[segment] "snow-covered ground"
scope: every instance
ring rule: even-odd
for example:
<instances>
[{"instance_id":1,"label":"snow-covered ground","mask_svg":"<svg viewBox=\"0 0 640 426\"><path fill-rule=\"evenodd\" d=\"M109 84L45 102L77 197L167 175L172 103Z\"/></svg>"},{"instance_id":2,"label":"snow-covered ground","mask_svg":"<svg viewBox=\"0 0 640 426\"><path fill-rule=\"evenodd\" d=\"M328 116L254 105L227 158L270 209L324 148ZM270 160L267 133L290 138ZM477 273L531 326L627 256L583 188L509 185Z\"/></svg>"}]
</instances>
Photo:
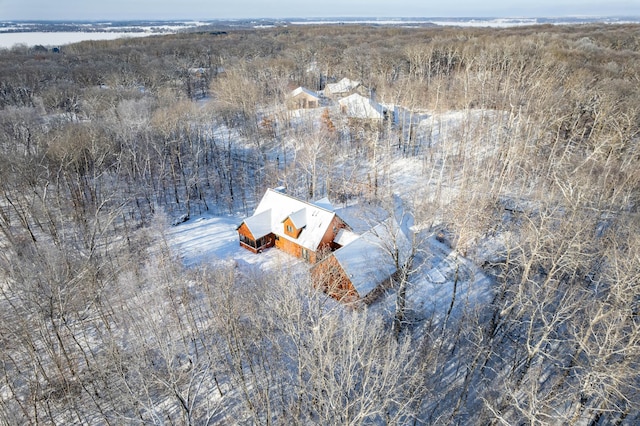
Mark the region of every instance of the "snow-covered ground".
<instances>
[{"instance_id":1,"label":"snow-covered ground","mask_svg":"<svg viewBox=\"0 0 640 426\"><path fill-rule=\"evenodd\" d=\"M432 227L437 227L442 219L433 217L428 223L416 223L413 229L418 232L419 248L407 293L408 307L412 318L419 322L428 319L432 324L446 321L449 316L461 315L471 306L485 306L493 297L491 281L478 266L447 245L435 238ZM168 233L169 244L187 267L223 261L233 261L241 272L243 268L268 270L293 263L307 269L307 264L273 248L257 255L243 249L239 245L236 228L244 218L240 213L234 216L204 216L195 218L171 228ZM432 150L434 158L446 152L471 149L460 139L459 134L469 134L488 119L496 120L501 113L479 109L438 113L430 111L416 112L404 117L415 125L417 139L422 141L422 149ZM422 197L432 197L439 181L442 186L441 167L430 168L425 173L425 162L421 155L407 156L392 151L386 154L393 157L387 172L388 182L397 199L410 200L418 194ZM362 209L356 205L340 209L336 212L361 235L376 224L373 210L364 218ZM289 111L292 124L301 126L319 122L325 107L312 109ZM395 292L390 292L372 308L384 312L394 312ZM450 187L440 187L440 200L445 202L456 195L455 182L447 182ZM490 155L491 147L486 147L487 152L476 152L473 154ZM408 121L402 128L410 128Z\"/></svg>"},{"instance_id":2,"label":"snow-covered ground","mask_svg":"<svg viewBox=\"0 0 640 426\"><path fill-rule=\"evenodd\" d=\"M483 27L505 28L510 27L548 24L561 25L593 23L624 24L640 22L640 18L632 16L622 17L577 16L560 18L530 18L516 17L492 18L349 18L274 20L243 21L231 20L197 21L159 21L151 24L129 25L119 25L102 22L90 23L76 23L70 22L66 24L91 29L95 27L100 31L57 31L49 32L25 31L34 23L26 22L22 23L0 22L2 26L0 33L0 48L11 48L16 45L37 46L59 46L87 40L109 40L126 37L142 37L155 34L172 33L189 28L215 24L233 27L247 27L262 29L290 25L331 25L352 24L411 27L432 26Z\"/></svg>"},{"instance_id":3,"label":"snow-covered ground","mask_svg":"<svg viewBox=\"0 0 640 426\"><path fill-rule=\"evenodd\" d=\"M562 25L593 23L599 22L620 24L627 23L638 23L638 18L634 16L619 17L613 16L567 16L565 17L552 17L548 18L542 17L477 17L459 18L455 17L413 18L351 18L305 19L293 20L289 24L296 25L322 25L355 24L399 26L426 26L431 25L469 27L487 27L502 28L522 26L547 24Z\"/></svg>"},{"instance_id":4,"label":"snow-covered ground","mask_svg":"<svg viewBox=\"0 0 640 426\"><path fill-rule=\"evenodd\" d=\"M187 267L199 265L213 264L231 261L236 262L239 266L254 265L264 268L275 268L286 260L297 260L276 249L266 251L260 254L254 254L240 247L236 228L241 222L243 218L231 216L210 216L201 216L170 228L167 234L167 240L174 253L178 256Z\"/></svg>"},{"instance_id":5,"label":"snow-covered ground","mask_svg":"<svg viewBox=\"0 0 640 426\"><path fill-rule=\"evenodd\" d=\"M17 45L34 46L38 45L56 47L88 40L109 40L132 37L143 37L162 34L173 34L185 29L194 28L210 24L209 22L197 21L152 21L135 23L114 21L110 22L65 22L23 21L19 22L9 21L0 21L0 48L11 48Z\"/></svg>"},{"instance_id":6,"label":"snow-covered ground","mask_svg":"<svg viewBox=\"0 0 640 426\"><path fill-rule=\"evenodd\" d=\"M492 296L491 283L478 266L458 254L452 249L440 242L432 235L427 234L422 239L420 246L420 254L416 259L416 272L411 276L407 295L408 307L414 320L419 321L430 319L432 323L439 323L445 319L453 299L455 299L450 315L457 315L470 306L481 305L489 302ZM274 248L269 249L259 254L254 254L240 247L236 228L243 218L231 216L202 216L169 228L166 241L187 267L233 261L239 270L249 272L258 268L268 272L292 264L302 268L306 267L306 263ZM395 294L391 292L371 308L385 312L394 312Z\"/></svg>"},{"instance_id":7,"label":"snow-covered ground","mask_svg":"<svg viewBox=\"0 0 640 426\"><path fill-rule=\"evenodd\" d=\"M90 40L112 40L121 38L136 37L145 37L155 34L150 32L16 32L14 33L0 33L0 48L11 48L16 45L20 45L33 46L38 45L55 47L78 42Z\"/></svg>"}]
</instances>

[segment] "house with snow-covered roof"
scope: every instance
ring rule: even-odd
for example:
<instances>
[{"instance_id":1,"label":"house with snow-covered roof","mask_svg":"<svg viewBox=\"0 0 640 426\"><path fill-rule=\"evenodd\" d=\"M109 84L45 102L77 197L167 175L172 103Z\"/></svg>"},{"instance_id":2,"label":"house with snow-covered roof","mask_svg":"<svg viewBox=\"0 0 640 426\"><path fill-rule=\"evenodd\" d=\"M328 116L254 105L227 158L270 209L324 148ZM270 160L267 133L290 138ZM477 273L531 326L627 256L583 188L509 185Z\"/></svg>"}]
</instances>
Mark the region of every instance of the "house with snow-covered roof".
<instances>
[{"instance_id":1,"label":"house with snow-covered roof","mask_svg":"<svg viewBox=\"0 0 640 426\"><path fill-rule=\"evenodd\" d=\"M300 109L315 108L319 107L320 103L320 96L315 92L311 90L304 87L299 87L294 90L290 92L287 98L287 107L290 109Z\"/></svg>"},{"instance_id":2,"label":"house with snow-covered roof","mask_svg":"<svg viewBox=\"0 0 640 426\"><path fill-rule=\"evenodd\" d=\"M340 245L333 241L342 229L348 228L347 224L336 214L332 205L326 198L313 203L304 201L286 194L283 188L267 190L257 207L253 215L245 219L237 228L240 246L255 253L274 246L279 249L313 264Z\"/></svg>"},{"instance_id":3,"label":"house with snow-covered roof","mask_svg":"<svg viewBox=\"0 0 640 426\"><path fill-rule=\"evenodd\" d=\"M335 83L329 83L325 85L324 92L326 96L337 97L343 97L348 95L352 93L362 85L359 81L350 80L349 78L344 78L339 81Z\"/></svg>"},{"instance_id":4,"label":"house with snow-covered roof","mask_svg":"<svg viewBox=\"0 0 640 426\"><path fill-rule=\"evenodd\" d=\"M337 300L348 303L371 303L387 288L393 285L394 275L410 256L411 246L405 233L393 216L381 221L372 228L358 234L339 216L327 197L311 203L286 194L283 187L266 191L253 215L245 219L237 228L240 246L254 253L258 253L270 247L275 247L296 257L304 259L313 265L310 270L314 286Z\"/></svg>"},{"instance_id":5,"label":"house with snow-covered roof","mask_svg":"<svg viewBox=\"0 0 640 426\"><path fill-rule=\"evenodd\" d=\"M355 93L339 100L340 111L348 117L351 118L381 121L387 119L390 113L386 107L368 97L363 96L357 93Z\"/></svg>"},{"instance_id":6,"label":"house with snow-covered roof","mask_svg":"<svg viewBox=\"0 0 640 426\"><path fill-rule=\"evenodd\" d=\"M347 230L339 232L338 238L344 245L316 264L311 270L312 278L315 286L322 289L335 299L349 303L359 302L372 303L387 288L393 286L393 278L399 267L405 264L409 258L411 250L411 245L406 235L398 225L395 219L391 217L361 235L356 235Z\"/></svg>"}]
</instances>

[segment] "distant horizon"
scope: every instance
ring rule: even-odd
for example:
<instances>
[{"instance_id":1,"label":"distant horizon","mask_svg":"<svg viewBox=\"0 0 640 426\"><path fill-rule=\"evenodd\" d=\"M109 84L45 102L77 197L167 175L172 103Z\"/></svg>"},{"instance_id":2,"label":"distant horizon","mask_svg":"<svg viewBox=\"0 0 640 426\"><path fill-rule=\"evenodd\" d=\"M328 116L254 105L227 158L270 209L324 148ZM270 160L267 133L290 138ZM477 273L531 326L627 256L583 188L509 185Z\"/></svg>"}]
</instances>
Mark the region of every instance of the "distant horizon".
<instances>
[{"instance_id":1,"label":"distant horizon","mask_svg":"<svg viewBox=\"0 0 640 426\"><path fill-rule=\"evenodd\" d=\"M8 20L0 21L0 48L11 48L17 45L58 47L68 44L89 40L110 40L119 38L151 36L197 30L202 26L212 32L214 27L220 30L249 29L258 29L277 27L315 25L338 25L342 24L361 25L372 25L394 27L464 27L501 28L543 25L577 25L591 23L601 23L609 25L628 24L640 24L640 17L628 16L601 16L595 17L573 16L571 17L391 17L344 17L272 18L216 19L204 20L176 19L80 20Z\"/></svg>"},{"instance_id":2,"label":"distant horizon","mask_svg":"<svg viewBox=\"0 0 640 426\"><path fill-rule=\"evenodd\" d=\"M108 2L93 0L59 0L55 2L48 0L0 0L0 21L126 21L149 20L153 21L200 20L309 19L368 17L383 18L424 17L447 18L559 18L582 17L625 17L640 16L640 3L636 0L542 0L522 3L504 0L487 0L480 3L474 0L451 0L435 4L421 0L397 0L393 2L386 0L324 0L320 2L300 2L296 0L276 0L269 2L262 0L236 0L232 1L208 0L114 0Z\"/></svg>"},{"instance_id":3,"label":"distant horizon","mask_svg":"<svg viewBox=\"0 0 640 426\"><path fill-rule=\"evenodd\" d=\"M452 19L456 20L475 19L481 19L485 20L494 19L579 19L640 18L640 12L635 14L605 14L601 15L595 14L553 15L523 16L525 15L499 16L480 15L457 16L436 15L414 16L378 16L374 15L350 16L320 16L252 17L206 18L154 18L150 17L126 18L69 18L47 19L4 19L0 18L0 22L59 23L76 23L81 22L98 23L121 22L203 22L226 21L244 21L261 20L280 21L303 20L411 20L438 19Z\"/></svg>"},{"instance_id":4,"label":"distant horizon","mask_svg":"<svg viewBox=\"0 0 640 426\"><path fill-rule=\"evenodd\" d=\"M321 21L384 21L388 20L409 21L441 20L443 19L460 21L469 20L534 20L538 19L559 21L564 19L573 20L584 19L588 20L609 19L640 19L640 14L616 15L573 15L553 16L549 15L531 16L472 16L446 16L442 15L424 16L326 16L305 16L271 17L221 18L150 18L92 19L88 18L70 19L0 19L0 23L93 23L97 24L108 23L142 22L155 23L168 22L175 23L196 23L250 21L280 21L289 22L297 20L310 21L316 20Z\"/></svg>"}]
</instances>

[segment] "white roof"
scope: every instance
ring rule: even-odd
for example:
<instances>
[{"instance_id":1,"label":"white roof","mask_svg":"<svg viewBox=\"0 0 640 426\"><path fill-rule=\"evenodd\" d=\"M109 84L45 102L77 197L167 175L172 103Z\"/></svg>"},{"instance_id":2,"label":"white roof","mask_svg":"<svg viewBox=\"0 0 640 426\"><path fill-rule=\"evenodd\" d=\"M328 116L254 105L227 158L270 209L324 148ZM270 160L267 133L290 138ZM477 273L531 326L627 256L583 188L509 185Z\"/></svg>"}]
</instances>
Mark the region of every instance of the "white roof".
<instances>
[{"instance_id":1,"label":"white roof","mask_svg":"<svg viewBox=\"0 0 640 426\"><path fill-rule=\"evenodd\" d=\"M295 198L273 189L268 189L256 209L253 216L244 220L256 239L271 232L282 238L288 239L309 250L316 251L335 216L333 211L318 206ZM298 230L303 228L298 238L288 237L284 232L284 222L289 216ZM254 227L266 233L259 236L253 231Z\"/></svg>"},{"instance_id":2,"label":"white roof","mask_svg":"<svg viewBox=\"0 0 640 426\"><path fill-rule=\"evenodd\" d=\"M329 197L325 197L323 198L313 202L313 204L317 206L325 209L331 211L335 211L335 209L333 205L328 198Z\"/></svg>"},{"instance_id":3,"label":"white roof","mask_svg":"<svg viewBox=\"0 0 640 426\"><path fill-rule=\"evenodd\" d=\"M384 118L384 114L385 108L380 104L368 98L356 93L341 99L338 102L340 106L346 108L346 114L348 117L368 119L380 119Z\"/></svg>"},{"instance_id":4,"label":"white roof","mask_svg":"<svg viewBox=\"0 0 640 426\"><path fill-rule=\"evenodd\" d=\"M345 93L350 91L356 88L360 85L360 82L351 80L347 78L343 78L343 79L336 83L330 83L325 86L325 91L332 94L336 94Z\"/></svg>"},{"instance_id":5,"label":"white roof","mask_svg":"<svg viewBox=\"0 0 640 426\"><path fill-rule=\"evenodd\" d=\"M334 239L334 242L340 246L344 246L348 244L358 238L359 238L359 235L353 232L343 228L338 231L338 233Z\"/></svg>"},{"instance_id":6,"label":"white roof","mask_svg":"<svg viewBox=\"0 0 640 426\"><path fill-rule=\"evenodd\" d=\"M263 237L271 232L271 210L269 209L245 219L244 222L247 226L254 237L256 239Z\"/></svg>"},{"instance_id":7,"label":"white roof","mask_svg":"<svg viewBox=\"0 0 640 426\"><path fill-rule=\"evenodd\" d=\"M361 297L364 297L381 283L396 272L396 265L392 253L398 248L400 265L407 261L410 251L410 244L406 236L392 217L385 221L333 253L335 257Z\"/></svg>"},{"instance_id":8,"label":"white roof","mask_svg":"<svg viewBox=\"0 0 640 426\"><path fill-rule=\"evenodd\" d=\"M318 98L319 98L319 95L309 89L302 87L298 87L290 93L290 97L294 97L300 94L304 93L313 97Z\"/></svg>"},{"instance_id":9,"label":"white roof","mask_svg":"<svg viewBox=\"0 0 640 426\"><path fill-rule=\"evenodd\" d=\"M373 226L380 223L389 217L389 213L385 210L374 205L352 204L352 205L341 207L336 209L336 213L344 222L348 224L350 229L357 234L362 234L372 229Z\"/></svg>"},{"instance_id":10,"label":"white roof","mask_svg":"<svg viewBox=\"0 0 640 426\"><path fill-rule=\"evenodd\" d=\"M292 213L288 216L291 220L296 229L300 230L306 226L306 208L303 208L293 213Z\"/></svg>"}]
</instances>

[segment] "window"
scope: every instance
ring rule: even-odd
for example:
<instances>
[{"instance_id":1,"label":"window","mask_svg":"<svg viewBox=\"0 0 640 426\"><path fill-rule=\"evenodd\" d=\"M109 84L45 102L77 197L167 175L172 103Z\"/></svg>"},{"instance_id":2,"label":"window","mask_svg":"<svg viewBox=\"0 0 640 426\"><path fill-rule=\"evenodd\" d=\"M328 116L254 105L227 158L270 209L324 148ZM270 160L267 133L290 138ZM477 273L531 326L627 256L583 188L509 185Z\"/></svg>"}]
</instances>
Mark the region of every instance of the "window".
<instances>
[{"instance_id":1,"label":"window","mask_svg":"<svg viewBox=\"0 0 640 426\"><path fill-rule=\"evenodd\" d=\"M293 227L290 225L286 225L286 229L287 233L291 233L292 235L293 231Z\"/></svg>"},{"instance_id":2,"label":"window","mask_svg":"<svg viewBox=\"0 0 640 426\"><path fill-rule=\"evenodd\" d=\"M310 257L309 255L309 251L307 249L303 248L302 249L302 258L308 261L309 261Z\"/></svg>"},{"instance_id":3,"label":"window","mask_svg":"<svg viewBox=\"0 0 640 426\"><path fill-rule=\"evenodd\" d=\"M240 241L245 244L254 248L256 248L256 242L253 240L244 235L241 234L240 237Z\"/></svg>"}]
</instances>

